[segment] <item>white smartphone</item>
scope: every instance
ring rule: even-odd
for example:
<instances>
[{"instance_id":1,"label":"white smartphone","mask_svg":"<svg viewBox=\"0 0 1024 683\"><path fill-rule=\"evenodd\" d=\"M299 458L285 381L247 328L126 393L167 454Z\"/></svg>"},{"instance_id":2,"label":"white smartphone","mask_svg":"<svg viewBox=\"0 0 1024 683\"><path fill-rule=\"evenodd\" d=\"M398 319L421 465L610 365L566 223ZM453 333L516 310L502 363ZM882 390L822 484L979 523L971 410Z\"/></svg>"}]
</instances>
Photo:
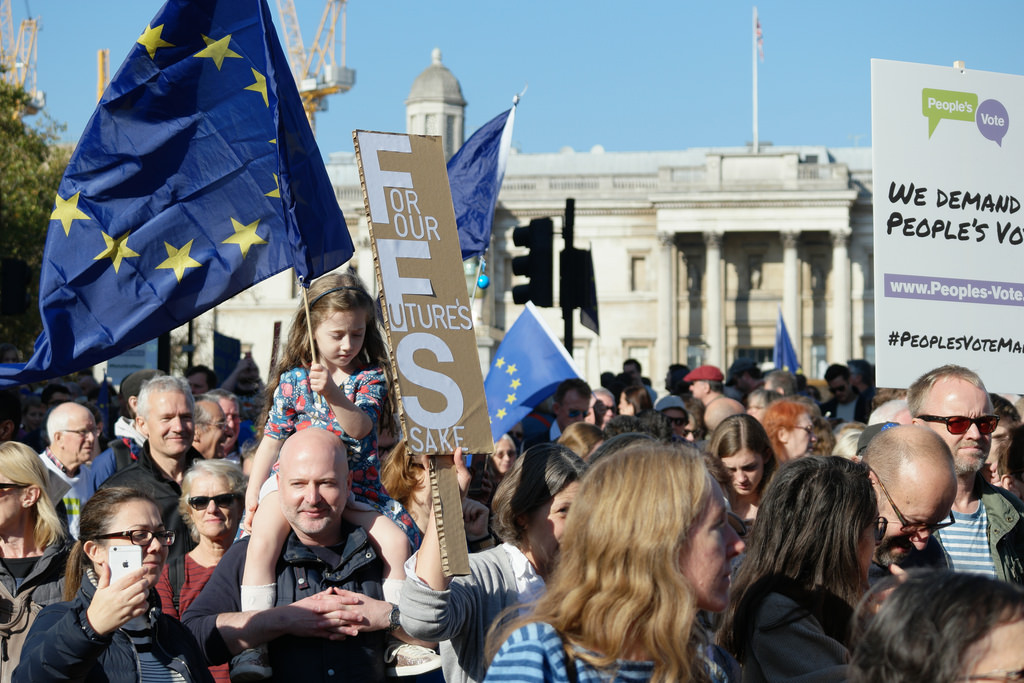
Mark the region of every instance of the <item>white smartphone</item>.
<instances>
[{"instance_id":1,"label":"white smartphone","mask_svg":"<svg viewBox=\"0 0 1024 683\"><path fill-rule=\"evenodd\" d=\"M142 567L143 547L135 545L114 545L108 547L108 562L111 572L110 583L112 584L125 575L133 571Z\"/></svg>"}]
</instances>

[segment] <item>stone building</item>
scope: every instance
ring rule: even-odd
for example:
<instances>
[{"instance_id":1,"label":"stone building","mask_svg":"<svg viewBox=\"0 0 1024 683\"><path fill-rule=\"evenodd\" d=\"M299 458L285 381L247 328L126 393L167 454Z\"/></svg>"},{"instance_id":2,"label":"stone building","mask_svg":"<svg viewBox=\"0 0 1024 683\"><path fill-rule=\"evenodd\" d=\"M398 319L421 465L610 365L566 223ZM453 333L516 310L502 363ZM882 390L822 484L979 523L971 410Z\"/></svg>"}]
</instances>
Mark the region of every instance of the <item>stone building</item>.
<instances>
[{"instance_id":1,"label":"stone building","mask_svg":"<svg viewBox=\"0 0 1024 683\"><path fill-rule=\"evenodd\" d=\"M807 376L820 378L829 362L874 358L871 186L870 148L766 147L754 154L750 148L711 148L648 152L564 151L546 154L511 154L497 208L487 266L492 285L477 297L477 330L482 366L488 368L492 350L523 308L512 303L511 258L523 251L512 244L512 229L540 216L555 217L555 252L562 248L560 229L566 198L575 198L575 245L592 250L601 324L599 337L575 323L574 355L587 380L596 383L602 370L620 371L623 358L637 358L659 391L669 363L728 365L741 355L770 362L778 314L781 310ZM217 308L217 330L251 343L256 360L265 368L270 358L270 320L288 321L299 300L290 274L281 274ZM465 101L458 82L434 51L431 65L415 80L406 103L408 132L441 134L449 156L463 142ZM358 174L353 153L331 154L328 169L357 250L352 264L371 288L376 286ZM563 328L560 308L543 311L551 329L560 334ZM529 116L527 99L519 116Z\"/></svg>"}]
</instances>

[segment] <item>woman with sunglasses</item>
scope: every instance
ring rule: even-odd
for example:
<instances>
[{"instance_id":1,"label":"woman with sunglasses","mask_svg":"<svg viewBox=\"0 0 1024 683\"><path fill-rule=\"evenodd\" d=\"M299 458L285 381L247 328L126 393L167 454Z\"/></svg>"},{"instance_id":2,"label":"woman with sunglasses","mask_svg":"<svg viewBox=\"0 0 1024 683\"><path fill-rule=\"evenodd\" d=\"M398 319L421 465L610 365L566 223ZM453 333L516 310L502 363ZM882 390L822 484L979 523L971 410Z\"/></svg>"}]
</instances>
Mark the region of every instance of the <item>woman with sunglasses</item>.
<instances>
[{"instance_id":1,"label":"woman with sunglasses","mask_svg":"<svg viewBox=\"0 0 1024 683\"><path fill-rule=\"evenodd\" d=\"M153 588L162 571L170 544L175 543L175 533L165 529L158 507L150 497L131 488L113 487L99 490L82 509L79 540L74 544L67 564L64 601L42 609L31 628L12 680L25 682L63 680L118 682L161 680L212 681L203 656L190 632L180 622L159 610L159 599ZM141 566L112 581L111 577L111 548L135 545L140 548Z\"/></svg>"},{"instance_id":2,"label":"woman with sunglasses","mask_svg":"<svg viewBox=\"0 0 1024 683\"><path fill-rule=\"evenodd\" d=\"M183 557L172 558L167 562L156 586L164 613L180 618L211 577L217 565L234 540L241 519L246 482L239 466L227 459L197 460L184 474L179 510L197 546ZM215 680L229 682L229 664L209 668Z\"/></svg>"},{"instance_id":3,"label":"woman with sunglasses","mask_svg":"<svg viewBox=\"0 0 1024 683\"><path fill-rule=\"evenodd\" d=\"M734 581L730 603L720 634L721 643L743 666L743 683L780 680L821 681L845 680L849 653L851 616L868 585L868 572L876 545L884 535L886 520L878 516L878 507L866 466L838 457L808 456L782 466L763 495L756 522L747 538L747 552Z\"/></svg>"}]
</instances>

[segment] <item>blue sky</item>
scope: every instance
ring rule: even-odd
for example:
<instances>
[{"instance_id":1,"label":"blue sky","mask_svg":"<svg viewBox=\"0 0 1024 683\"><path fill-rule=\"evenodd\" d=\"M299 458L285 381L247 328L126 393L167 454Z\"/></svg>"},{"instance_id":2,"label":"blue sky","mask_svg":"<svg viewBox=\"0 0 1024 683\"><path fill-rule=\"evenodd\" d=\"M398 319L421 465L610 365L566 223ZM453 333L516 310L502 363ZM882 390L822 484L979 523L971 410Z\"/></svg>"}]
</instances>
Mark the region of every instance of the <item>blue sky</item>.
<instances>
[{"instance_id":1,"label":"blue sky","mask_svg":"<svg viewBox=\"0 0 1024 683\"><path fill-rule=\"evenodd\" d=\"M752 3L732 0L645 0L635 3L578 0L495 2L488 0L350 0L348 7L347 63L356 71L356 86L348 93L329 98L330 111L317 115L318 138L322 153L352 150L351 133L354 128L405 132L404 101L416 76L430 64L431 49L440 47L444 62L460 81L467 106L466 136L509 105L514 94L529 85L517 115L514 144L525 153L554 152L566 146L583 151L600 144L608 151L660 150L707 146L740 146L752 140ZM870 145L870 58L880 58L943 65L963 59L969 69L1024 74L1024 52L1019 48L1024 5L1020 0L968 4L946 0L843 3L771 0L757 3L765 38L765 61L759 65L759 139L777 144ZM113 74L161 3L148 0L11 0L16 23L30 12L41 20L37 68L39 87L46 92L48 115L67 126L64 139L77 140L95 106L97 49L110 48ZM323 7L321 0L296 0L305 40L310 43Z\"/></svg>"}]
</instances>

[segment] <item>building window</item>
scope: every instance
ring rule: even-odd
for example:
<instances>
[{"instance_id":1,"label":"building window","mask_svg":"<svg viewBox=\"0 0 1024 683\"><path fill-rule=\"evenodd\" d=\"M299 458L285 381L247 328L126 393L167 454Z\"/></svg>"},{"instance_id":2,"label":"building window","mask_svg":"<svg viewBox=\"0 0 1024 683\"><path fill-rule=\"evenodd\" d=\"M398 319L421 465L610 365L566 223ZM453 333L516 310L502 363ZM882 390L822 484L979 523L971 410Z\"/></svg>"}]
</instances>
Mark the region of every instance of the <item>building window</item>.
<instances>
[{"instance_id":1,"label":"building window","mask_svg":"<svg viewBox=\"0 0 1024 683\"><path fill-rule=\"evenodd\" d=\"M692 369L704 364L705 347L701 346L688 346L686 354L687 358L686 363L688 367Z\"/></svg>"},{"instance_id":2,"label":"building window","mask_svg":"<svg viewBox=\"0 0 1024 683\"><path fill-rule=\"evenodd\" d=\"M426 114L424 118L424 134L429 135L436 135L440 134L438 122L438 118L436 114Z\"/></svg>"},{"instance_id":3,"label":"building window","mask_svg":"<svg viewBox=\"0 0 1024 683\"><path fill-rule=\"evenodd\" d=\"M829 365L826 344L812 344L811 349L811 359L810 368L805 367L805 374L809 374L811 378L823 378L826 370Z\"/></svg>"},{"instance_id":4,"label":"building window","mask_svg":"<svg viewBox=\"0 0 1024 683\"><path fill-rule=\"evenodd\" d=\"M444 149L446 159L450 158L455 152L456 139L455 138L455 116L451 115L445 115L445 126Z\"/></svg>"},{"instance_id":5,"label":"building window","mask_svg":"<svg viewBox=\"0 0 1024 683\"><path fill-rule=\"evenodd\" d=\"M646 291L648 288L647 281L646 256L642 255L630 255L630 291Z\"/></svg>"}]
</instances>

